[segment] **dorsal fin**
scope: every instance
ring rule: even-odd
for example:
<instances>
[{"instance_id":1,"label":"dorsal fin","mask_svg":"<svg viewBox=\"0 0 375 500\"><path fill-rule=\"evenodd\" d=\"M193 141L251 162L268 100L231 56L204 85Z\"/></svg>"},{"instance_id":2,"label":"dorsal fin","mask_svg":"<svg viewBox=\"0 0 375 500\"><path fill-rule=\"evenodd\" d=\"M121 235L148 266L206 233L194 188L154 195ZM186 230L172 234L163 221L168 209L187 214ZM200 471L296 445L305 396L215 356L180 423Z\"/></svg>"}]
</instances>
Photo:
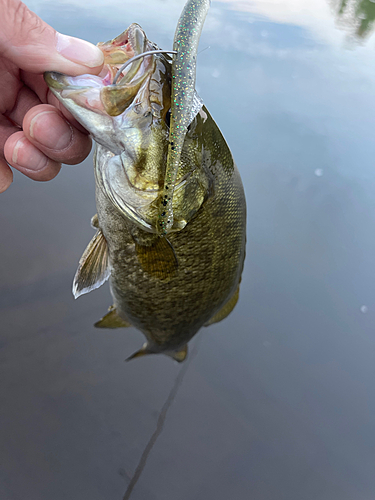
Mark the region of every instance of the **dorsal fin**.
<instances>
[{"instance_id":1,"label":"dorsal fin","mask_svg":"<svg viewBox=\"0 0 375 500\"><path fill-rule=\"evenodd\" d=\"M232 311L234 308L238 300L239 296L239 286L238 286L235 293L232 296L216 314L207 322L205 324L206 327L219 322L226 318Z\"/></svg>"},{"instance_id":2,"label":"dorsal fin","mask_svg":"<svg viewBox=\"0 0 375 500\"><path fill-rule=\"evenodd\" d=\"M89 292L101 286L108 278L110 274L108 255L108 246L102 231L99 229L88 245L81 258L73 282L73 294L76 299L81 295Z\"/></svg>"},{"instance_id":3,"label":"dorsal fin","mask_svg":"<svg viewBox=\"0 0 375 500\"><path fill-rule=\"evenodd\" d=\"M96 327L99 328L108 328L112 329L119 328L124 328L132 326L128 321L126 321L119 316L116 310L115 306L111 306L108 313L97 322L93 325Z\"/></svg>"}]
</instances>

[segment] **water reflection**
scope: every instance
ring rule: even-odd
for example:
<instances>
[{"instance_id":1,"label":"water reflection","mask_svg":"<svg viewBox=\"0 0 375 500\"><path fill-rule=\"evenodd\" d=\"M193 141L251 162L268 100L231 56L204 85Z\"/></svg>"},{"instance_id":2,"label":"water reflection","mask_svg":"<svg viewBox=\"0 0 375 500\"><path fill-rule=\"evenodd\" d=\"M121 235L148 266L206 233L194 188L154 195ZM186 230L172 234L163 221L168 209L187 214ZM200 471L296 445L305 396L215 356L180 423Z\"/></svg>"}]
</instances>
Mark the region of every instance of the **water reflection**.
<instances>
[{"instance_id":1,"label":"water reflection","mask_svg":"<svg viewBox=\"0 0 375 500\"><path fill-rule=\"evenodd\" d=\"M199 92L231 147L243 178L248 204L248 246L239 302L228 319L204 329L193 339L188 359L181 366L162 356L150 356L125 364L124 357L139 348L142 335L133 328L104 331L92 327L111 302L107 285L74 301L70 289L72 276L83 249L94 233L88 223L95 211L93 169L91 159L76 168L64 167L53 183L34 183L16 174L14 186L1 196L1 394L1 499L97 500L122 498L158 424L158 417L174 386L177 374L192 360L141 475L131 495L132 500L248 499L265 500L366 500L374 498L375 400L374 396L375 246L375 147L374 70L371 44L347 47L345 30L338 30L330 0L277 0L238 2L213 2L201 46L212 46L199 56ZM88 4L50 1L40 3L39 14L58 30L96 42L120 33L130 22L139 22L151 39L164 48L171 48L173 30L184 2L179 0L93 1ZM201 341L197 356L191 360L197 336Z\"/></svg>"},{"instance_id":2,"label":"water reflection","mask_svg":"<svg viewBox=\"0 0 375 500\"><path fill-rule=\"evenodd\" d=\"M163 429L167 414L174 400L185 377L192 359L194 358L198 351L198 343L196 343L192 352L188 360L178 374L163 406L162 407L157 420L155 432L151 436L144 449L134 473L130 479L128 486L123 497L123 500L129 500L134 489L146 465L150 453L161 433Z\"/></svg>"},{"instance_id":3,"label":"water reflection","mask_svg":"<svg viewBox=\"0 0 375 500\"><path fill-rule=\"evenodd\" d=\"M372 0L333 0L333 4L339 21L339 25L350 29L350 30L354 36L360 39L364 39L370 35L373 29L375 18L375 2Z\"/></svg>"}]
</instances>

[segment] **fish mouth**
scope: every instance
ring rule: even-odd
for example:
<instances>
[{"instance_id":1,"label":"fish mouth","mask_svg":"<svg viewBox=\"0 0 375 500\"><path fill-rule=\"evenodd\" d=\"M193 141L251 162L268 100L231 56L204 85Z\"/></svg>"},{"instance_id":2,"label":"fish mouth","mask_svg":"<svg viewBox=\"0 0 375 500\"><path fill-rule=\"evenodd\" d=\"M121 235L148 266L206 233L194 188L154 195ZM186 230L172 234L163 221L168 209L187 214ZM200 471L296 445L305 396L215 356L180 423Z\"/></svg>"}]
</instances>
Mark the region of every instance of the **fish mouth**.
<instances>
[{"instance_id":1,"label":"fish mouth","mask_svg":"<svg viewBox=\"0 0 375 500\"><path fill-rule=\"evenodd\" d=\"M146 56L135 61L122 71L115 86L113 83L114 77L123 64L133 57L155 48L153 44L147 40L146 34L138 24L133 23L122 34L109 41L96 44L104 54L104 67L98 76L85 74L74 77L55 72L46 72L43 77L49 87L59 100L65 104L65 100L69 99L79 106L105 115L116 116L122 114L134 99L139 89L152 70L153 56Z\"/></svg>"}]
</instances>

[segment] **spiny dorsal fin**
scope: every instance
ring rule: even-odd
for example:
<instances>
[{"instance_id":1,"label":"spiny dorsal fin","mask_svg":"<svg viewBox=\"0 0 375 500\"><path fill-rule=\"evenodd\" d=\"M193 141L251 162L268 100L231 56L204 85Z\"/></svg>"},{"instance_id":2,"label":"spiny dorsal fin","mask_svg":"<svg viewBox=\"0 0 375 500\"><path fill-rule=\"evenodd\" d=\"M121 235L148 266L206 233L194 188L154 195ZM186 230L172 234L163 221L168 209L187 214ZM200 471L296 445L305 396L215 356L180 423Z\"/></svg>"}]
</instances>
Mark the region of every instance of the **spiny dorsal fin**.
<instances>
[{"instance_id":1,"label":"spiny dorsal fin","mask_svg":"<svg viewBox=\"0 0 375 500\"><path fill-rule=\"evenodd\" d=\"M165 237L159 237L153 245L147 246L136 244L136 253L140 264L144 270L152 276L161 280L168 280L177 272L178 264L177 258L172 245Z\"/></svg>"},{"instance_id":2,"label":"spiny dorsal fin","mask_svg":"<svg viewBox=\"0 0 375 500\"><path fill-rule=\"evenodd\" d=\"M171 353L168 353L168 355L178 362L180 362L184 361L186 357L188 352L188 348L187 343L186 345L182 347L179 351Z\"/></svg>"},{"instance_id":3,"label":"spiny dorsal fin","mask_svg":"<svg viewBox=\"0 0 375 500\"><path fill-rule=\"evenodd\" d=\"M85 250L79 262L79 265L73 281L73 294L76 299L81 295L89 292L99 287L108 279L110 272L108 258L108 248L107 243L101 230L99 229Z\"/></svg>"},{"instance_id":4,"label":"spiny dorsal fin","mask_svg":"<svg viewBox=\"0 0 375 500\"><path fill-rule=\"evenodd\" d=\"M219 322L226 318L232 311L234 308L238 300L239 296L239 286L238 286L235 293L232 296L224 305L204 326L206 326L206 327Z\"/></svg>"},{"instance_id":5,"label":"spiny dorsal fin","mask_svg":"<svg viewBox=\"0 0 375 500\"><path fill-rule=\"evenodd\" d=\"M111 306L108 313L102 318L94 324L95 327L100 328L108 328L112 329L119 328L124 328L132 326L130 323L122 319L118 314L116 310L115 306Z\"/></svg>"}]
</instances>

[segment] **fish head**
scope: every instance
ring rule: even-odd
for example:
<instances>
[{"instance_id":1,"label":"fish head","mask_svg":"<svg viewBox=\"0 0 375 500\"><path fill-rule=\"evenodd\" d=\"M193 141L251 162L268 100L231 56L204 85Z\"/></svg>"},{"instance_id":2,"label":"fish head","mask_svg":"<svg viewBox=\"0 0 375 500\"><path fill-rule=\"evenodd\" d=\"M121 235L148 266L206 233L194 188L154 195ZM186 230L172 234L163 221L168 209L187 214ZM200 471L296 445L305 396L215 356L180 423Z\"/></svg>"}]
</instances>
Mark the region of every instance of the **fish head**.
<instances>
[{"instance_id":1,"label":"fish head","mask_svg":"<svg viewBox=\"0 0 375 500\"><path fill-rule=\"evenodd\" d=\"M53 93L72 114L91 134L96 142L115 155L121 154L128 147L128 134L137 129L137 138L131 140L143 145L148 140L142 135L149 135L149 127L156 121L165 120L170 106L170 74L166 68L169 64L164 56L149 55L135 61L125 68L114 86L113 81L119 68L133 57L150 50L155 50L157 46L148 40L144 31L138 24L133 23L121 34L112 40L98 44L104 55L104 67L98 76L85 74L73 77L54 72L46 72L44 76L46 82ZM158 81L150 90L150 80L156 77Z\"/></svg>"},{"instance_id":2,"label":"fish head","mask_svg":"<svg viewBox=\"0 0 375 500\"><path fill-rule=\"evenodd\" d=\"M148 40L146 34L138 24L132 24L122 34L107 42L98 44L104 55L103 71L97 76L89 75L69 76L54 72L45 73L44 78L54 95L91 134L98 145L95 161L96 184L117 210L139 228L150 233L158 233L158 220L160 208L166 202L162 198L168 153L172 70L170 57L163 54L146 55L130 63L121 73L116 84L112 84L116 74L128 60L147 51L159 49L154 43ZM208 182L205 173L201 173L202 155L202 143L197 114L203 103L198 102L185 142L190 154L183 154L176 181L173 203L174 221L173 231L180 231L199 209L206 195Z\"/></svg>"}]
</instances>

